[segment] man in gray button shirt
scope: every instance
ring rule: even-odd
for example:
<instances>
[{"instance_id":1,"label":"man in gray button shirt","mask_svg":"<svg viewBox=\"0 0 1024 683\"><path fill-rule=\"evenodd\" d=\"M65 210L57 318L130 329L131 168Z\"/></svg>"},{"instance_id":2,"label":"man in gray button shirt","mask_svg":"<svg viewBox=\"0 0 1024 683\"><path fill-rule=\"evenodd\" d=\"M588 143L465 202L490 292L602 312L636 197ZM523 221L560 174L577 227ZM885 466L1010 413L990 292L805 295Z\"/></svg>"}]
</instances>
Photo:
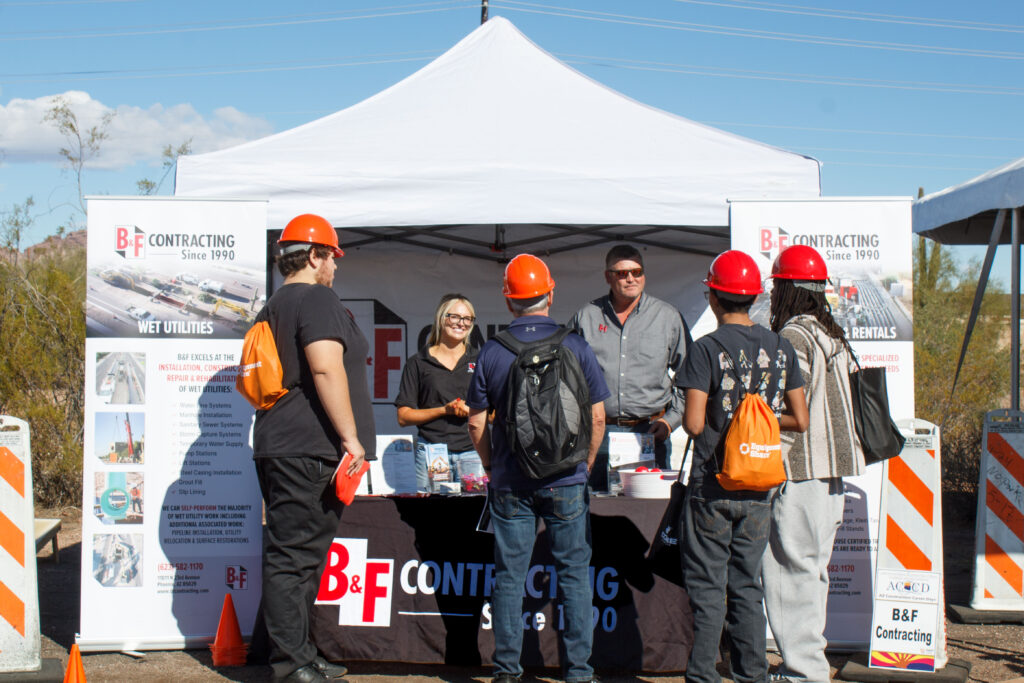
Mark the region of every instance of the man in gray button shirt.
<instances>
[{"instance_id":1,"label":"man in gray button shirt","mask_svg":"<svg viewBox=\"0 0 1024 683\"><path fill-rule=\"evenodd\" d=\"M633 246L622 244L612 248L605 257L605 278L610 288L609 293L585 305L570 321L568 327L582 336L594 350L611 393L605 404L607 412L607 432L653 433L655 442L655 459L658 467L670 468L671 447L669 437L672 431L681 425L684 401L682 392L674 387L670 369L674 375L681 369L687 346L691 340L689 331L679 311L670 304L643 292L646 281L641 253ZM606 433L591 475L591 485L596 490L607 490L608 433Z\"/></svg>"}]
</instances>

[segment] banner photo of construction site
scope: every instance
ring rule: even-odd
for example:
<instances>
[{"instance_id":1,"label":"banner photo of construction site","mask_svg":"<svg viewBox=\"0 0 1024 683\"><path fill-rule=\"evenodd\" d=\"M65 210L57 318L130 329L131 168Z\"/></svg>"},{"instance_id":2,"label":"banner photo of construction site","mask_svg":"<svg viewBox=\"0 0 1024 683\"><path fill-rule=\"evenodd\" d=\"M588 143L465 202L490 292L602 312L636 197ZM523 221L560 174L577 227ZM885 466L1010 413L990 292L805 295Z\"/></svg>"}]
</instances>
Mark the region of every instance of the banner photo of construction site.
<instances>
[{"instance_id":1,"label":"banner photo of construction site","mask_svg":"<svg viewBox=\"0 0 1024 683\"><path fill-rule=\"evenodd\" d=\"M885 366L893 420L914 418L911 198L822 198L799 201L733 201L730 205L732 247L749 253L758 262L766 290L751 310L753 320L769 328L771 266L781 249L798 244L814 247L825 260L829 277L825 295L838 322L863 366ZM870 631L873 581L878 539L882 466L874 464L861 476L844 478L846 497L844 523L837 532L829 567L830 586L826 635L831 645L864 644L864 635Z\"/></svg>"},{"instance_id":2,"label":"banner photo of construction site","mask_svg":"<svg viewBox=\"0 0 1024 683\"><path fill-rule=\"evenodd\" d=\"M225 593L231 592L242 629L251 630L259 597L261 500L252 462L250 437L253 409L233 390L242 338L262 304L266 270L266 204L262 202L199 201L168 198L94 198L89 200L83 511L80 646L83 651L177 648L202 642L215 636Z\"/></svg>"},{"instance_id":3,"label":"banner photo of construction site","mask_svg":"<svg viewBox=\"0 0 1024 683\"><path fill-rule=\"evenodd\" d=\"M88 233L89 261L87 273L86 320L88 337L201 338L236 338L242 336L265 301L265 246L262 233L237 234L229 222L206 221L207 228L196 230L195 226L161 219L159 215L146 220L142 216L102 221L93 221L93 213L102 209L101 200L91 198L89 226L100 222L97 234Z\"/></svg>"}]
</instances>

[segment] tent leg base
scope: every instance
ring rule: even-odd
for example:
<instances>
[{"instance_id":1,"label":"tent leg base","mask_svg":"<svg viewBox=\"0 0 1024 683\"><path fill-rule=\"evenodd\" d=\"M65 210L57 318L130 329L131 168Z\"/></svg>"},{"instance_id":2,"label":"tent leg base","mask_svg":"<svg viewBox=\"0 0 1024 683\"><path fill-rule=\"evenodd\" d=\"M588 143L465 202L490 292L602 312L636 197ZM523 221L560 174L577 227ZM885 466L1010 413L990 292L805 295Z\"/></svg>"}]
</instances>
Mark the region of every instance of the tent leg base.
<instances>
[{"instance_id":1,"label":"tent leg base","mask_svg":"<svg viewBox=\"0 0 1024 683\"><path fill-rule=\"evenodd\" d=\"M1024 624L1024 611L977 610L965 605L949 604L948 613L960 623L969 624L998 624L1009 623Z\"/></svg>"},{"instance_id":2,"label":"tent leg base","mask_svg":"<svg viewBox=\"0 0 1024 683\"><path fill-rule=\"evenodd\" d=\"M12 672L0 673L0 682L13 681L59 683L63 681L65 673L64 667L59 659L51 658L43 658L41 661L41 667L38 671L22 672Z\"/></svg>"}]
</instances>

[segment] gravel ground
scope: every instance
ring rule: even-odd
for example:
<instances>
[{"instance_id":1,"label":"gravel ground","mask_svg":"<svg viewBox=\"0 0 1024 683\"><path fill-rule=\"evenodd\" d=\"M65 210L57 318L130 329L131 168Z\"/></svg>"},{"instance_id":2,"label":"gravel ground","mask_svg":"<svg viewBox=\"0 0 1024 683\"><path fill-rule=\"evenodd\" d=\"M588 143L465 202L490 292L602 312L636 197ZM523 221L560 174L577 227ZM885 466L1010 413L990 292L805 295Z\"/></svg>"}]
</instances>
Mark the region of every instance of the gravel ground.
<instances>
[{"instance_id":1,"label":"gravel ground","mask_svg":"<svg viewBox=\"0 0 1024 683\"><path fill-rule=\"evenodd\" d=\"M38 517L62 517L63 525L59 535L60 563L54 563L49 546L39 554L39 584L43 658L59 659L63 670L79 623L81 554L81 512L70 507L62 511L38 510ZM83 654L84 669L89 682L120 681L188 682L197 681L270 681L266 667L213 668L209 651L187 651L150 652L138 658L124 654ZM970 680L982 683L1013 680L1024 683L1024 625L966 625L947 621L948 657L971 662ZM388 683L411 680L461 683L490 681L488 670L389 663L357 662L349 664L351 671L346 678L353 683ZM947 522L945 533L945 570L947 603L966 604L970 595L973 554L973 527ZM683 682L683 676L661 675L603 676L602 680L611 683L638 681L665 683ZM847 662L846 655L830 656L834 674ZM540 673L534 681L557 681L549 671ZM769 653L770 664L778 664L778 657Z\"/></svg>"}]
</instances>

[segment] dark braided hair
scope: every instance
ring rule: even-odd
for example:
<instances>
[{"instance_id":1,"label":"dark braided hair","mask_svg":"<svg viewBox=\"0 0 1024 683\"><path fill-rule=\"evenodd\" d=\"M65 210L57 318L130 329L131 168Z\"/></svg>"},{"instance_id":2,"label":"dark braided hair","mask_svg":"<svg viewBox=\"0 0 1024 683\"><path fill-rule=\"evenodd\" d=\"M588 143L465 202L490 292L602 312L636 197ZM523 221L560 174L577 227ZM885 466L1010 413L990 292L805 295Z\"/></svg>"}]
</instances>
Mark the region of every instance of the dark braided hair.
<instances>
[{"instance_id":1,"label":"dark braided hair","mask_svg":"<svg viewBox=\"0 0 1024 683\"><path fill-rule=\"evenodd\" d=\"M795 286L792 280L778 278L773 281L770 309L770 328L777 334L791 318L800 315L809 315L814 317L825 329L829 336L842 342L848 352L853 353L842 327L838 325L832 314L831 307L825 297L824 292L816 292L800 287Z\"/></svg>"}]
</instances>

